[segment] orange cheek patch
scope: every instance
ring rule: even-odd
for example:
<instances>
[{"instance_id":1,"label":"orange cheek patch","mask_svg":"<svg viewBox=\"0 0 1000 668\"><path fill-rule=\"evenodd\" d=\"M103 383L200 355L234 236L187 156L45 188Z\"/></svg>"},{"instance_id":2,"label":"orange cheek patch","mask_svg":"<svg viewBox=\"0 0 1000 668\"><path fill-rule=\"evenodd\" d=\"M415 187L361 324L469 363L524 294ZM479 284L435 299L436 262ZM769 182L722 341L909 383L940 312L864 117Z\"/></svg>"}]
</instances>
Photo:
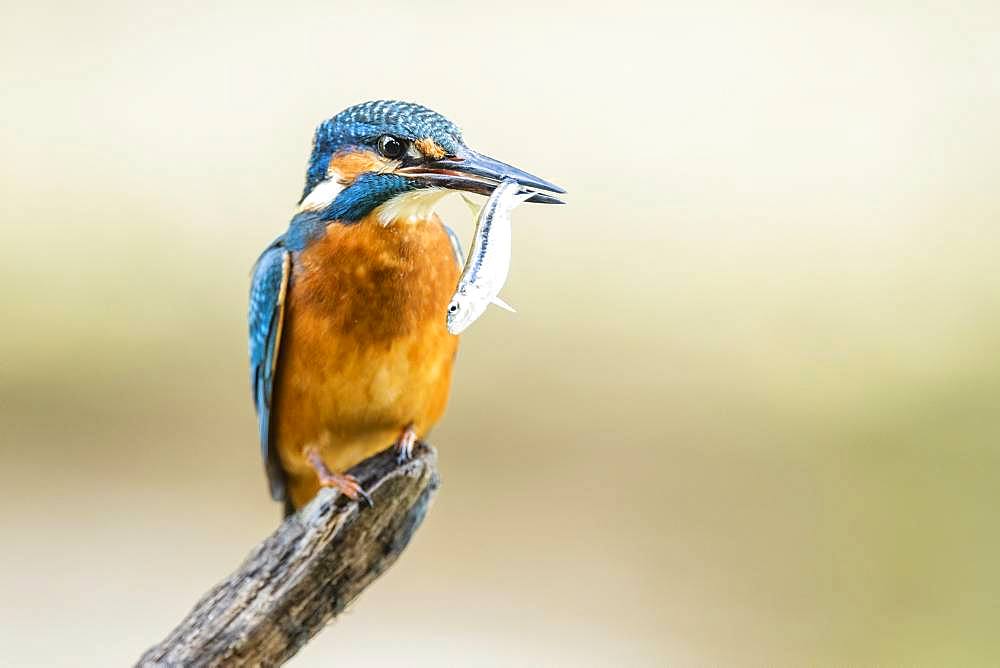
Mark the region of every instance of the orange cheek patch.
<instances>
[{"instance_id":1,"label":"orange cheek patch","mask_svg":"<svg viewBox=\"0 0 1000 668\"><path fill-rule=\"evenodd\" d=\"M434 140L428 137L420 139L414 142L414 145L424 156L435 159L439 159L445 157L446 153Z\"/></svg>"},{"instance_id":2,"label":"orange cheek patch","mask_svg":"<svg viewBox=\"0 0 1000 668\"><path fill-rule=\"evenodd\" d=\"M391 170L392 163L381 158L371 151L348 151L336 154L332 157L328 169L328 174L336 174L341 184L347 185L353 182L359 174L366 172L377 172Z\"/></svg>"}]
</instances>

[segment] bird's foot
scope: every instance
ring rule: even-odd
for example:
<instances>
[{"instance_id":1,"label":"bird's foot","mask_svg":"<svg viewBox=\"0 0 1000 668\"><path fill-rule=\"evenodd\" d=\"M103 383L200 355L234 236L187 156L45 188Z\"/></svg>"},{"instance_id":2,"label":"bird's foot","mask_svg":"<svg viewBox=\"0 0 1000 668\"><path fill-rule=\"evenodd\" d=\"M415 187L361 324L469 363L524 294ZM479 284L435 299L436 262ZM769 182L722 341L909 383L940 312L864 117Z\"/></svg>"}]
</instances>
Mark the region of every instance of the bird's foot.
<instances>
[{"instance_id":1,"label":"bird's foot","mask_svg":"<svg viewBox=\"0 0 1000 668\"><path fill-rule=\"evenodd\" d=\"M354 502L360 498L364 500L369 507L373 507L373 501L357 479L353 475L335 473L328 468L317 450L310 447L305 453L309 462L316 472L320 487L327 487L336 489Z\"/></svg>"},{"instance_id":2,"label":"bird's foot","mask_svg":"<svg viewBox=\"0 0 1000 668\"><path fill-rule=\"evenodd\" d=\"M330 487L336 489L353 501L357 501L360 497L369 507L373 507L373 502L370 496L355 477L347 474L337 474L332 472L326 475L319 475L319 482L322 487Z\"/></svg>"},{"instance_id":3,"label":"bird's foot","mask_svg":"<svg viewBox=\"0 0 1000 668\"><path fill-rule=\"evenodd\" d=\"M412 422L406 426L395 444L397 452L397 460L400 464L411 459L417 439L417 435Z\"/></svg>"}]
</instances>

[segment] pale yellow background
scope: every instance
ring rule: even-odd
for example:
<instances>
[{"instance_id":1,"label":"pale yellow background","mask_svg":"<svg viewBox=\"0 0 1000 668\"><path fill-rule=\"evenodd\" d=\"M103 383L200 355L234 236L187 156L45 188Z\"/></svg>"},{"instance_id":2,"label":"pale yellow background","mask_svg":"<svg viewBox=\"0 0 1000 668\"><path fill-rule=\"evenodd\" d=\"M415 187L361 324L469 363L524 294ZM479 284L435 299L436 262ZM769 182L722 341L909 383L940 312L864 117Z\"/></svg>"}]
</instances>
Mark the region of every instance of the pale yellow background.
<instances>
[{"instance_id":1,"label":"pale yellow background","mask_svg":"<svg viewBox=\"0 0 1000 668\"><path fill-rule=\"evenodd\" d=\"M514 265L504 296L519 309L515 317L493 309L464 336L449 411L434 435L444 480L436 505L402 560L291 665L651 666L655 665L994 664L999 660L1000 508L1000 7L995 2L715 3L284 3L15 3L6 1L0 22L0 202L2 206L0 429L0 663L5 665L124 666L157 640L276 523L279 511L266 494L246 376L245 310L249 268L259 250L284 228L301 189L313 126L351 103L385 97L419 100L458 122L473 147L551 179L570 190L567 207L524 207L515 214ZM472 225L460 201L448 200L443 212L468 238Z\"/></svg>"}]
</instances>

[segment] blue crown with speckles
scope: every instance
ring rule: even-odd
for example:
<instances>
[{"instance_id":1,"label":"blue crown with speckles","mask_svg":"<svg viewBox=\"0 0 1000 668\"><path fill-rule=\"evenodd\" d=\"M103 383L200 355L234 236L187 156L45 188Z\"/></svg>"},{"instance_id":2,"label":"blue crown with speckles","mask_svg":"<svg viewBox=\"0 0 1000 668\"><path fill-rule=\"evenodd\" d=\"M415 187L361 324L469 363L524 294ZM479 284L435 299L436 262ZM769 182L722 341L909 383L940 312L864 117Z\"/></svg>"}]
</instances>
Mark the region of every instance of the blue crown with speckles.
<instances>
[{"instance_id":1,"label":"blue crown with speckles","mask_svg":"<svg viewBox=\"0 0 1000 668\"><path fill-rule=\"evenodd\" d=\"M456 125L441 115L421 105L402 101L381 100L367 102L352 106L320 124L316 130L303 194L303 198L325 177L330 159L335 152L345 146L371 144L382 134L390 134L413 140L430 137L448 153L454 154L462 144L461 132Z\"/></svg>"}]
</instances>

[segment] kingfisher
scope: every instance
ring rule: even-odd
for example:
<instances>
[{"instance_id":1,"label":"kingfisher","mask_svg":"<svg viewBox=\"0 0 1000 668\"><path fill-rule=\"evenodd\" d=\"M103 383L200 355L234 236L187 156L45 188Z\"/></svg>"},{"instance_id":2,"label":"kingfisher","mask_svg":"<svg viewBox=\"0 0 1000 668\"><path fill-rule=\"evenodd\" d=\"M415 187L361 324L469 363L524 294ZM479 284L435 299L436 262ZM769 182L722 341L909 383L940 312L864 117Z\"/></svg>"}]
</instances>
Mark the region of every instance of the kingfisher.
<instances>
[{"instance_id":1,"label":"kingfisher","mask_svg":"<svg viewBox=\"0 0 1000 668\"><path fill-rule=\"evenodd\" d=\"M504 178L517 180L531 203L563 203L551 193L565 193L557 185L468 148L456 124L426 107L410 102L382 100L357 104L322 122L316 129L303 192L287 229L262 252L253 268L248 320L251 393L257 416L260 446L272 498L283 503L286 516L310 501L321 487L334 487L351 499L368 498L359 483L345 471L370 456L394 444L401 458L409 457L417 439L423 439L444 413L459 339L447 332L445 312L462 268L463 254L456 234L435 214L435 206L452 191L489 195Z\"/></svg>"}]
</instances>

